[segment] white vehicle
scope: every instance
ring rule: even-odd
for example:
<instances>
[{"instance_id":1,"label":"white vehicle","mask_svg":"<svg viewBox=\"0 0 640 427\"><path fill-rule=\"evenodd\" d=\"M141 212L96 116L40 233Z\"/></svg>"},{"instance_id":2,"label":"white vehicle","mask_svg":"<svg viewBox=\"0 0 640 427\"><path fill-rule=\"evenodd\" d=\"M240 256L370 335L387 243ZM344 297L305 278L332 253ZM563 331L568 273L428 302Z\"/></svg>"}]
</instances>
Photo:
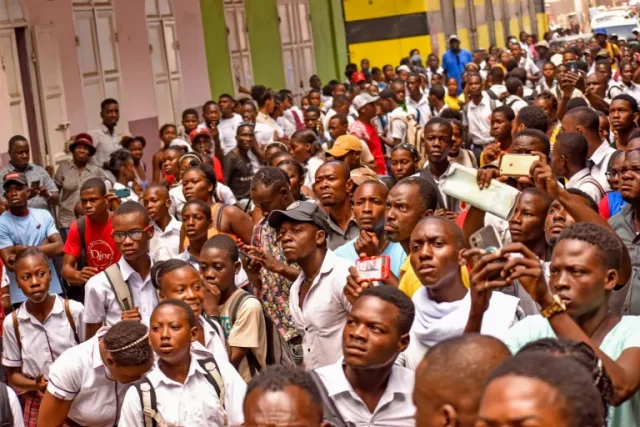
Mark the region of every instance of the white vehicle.
<instances>
[{"instance_id":1,"label":"white vehicle","mask_svg":"<svg viewBox=\"0 0 640 427\"><path fill-rule=\"evenodd\" d=\"M599 29L605 29L608 35L616 34L621 39L626 39L630 37L634 37L633 30L640 30L639 22L632 12L627 10L615 10L613 11L607 11L599 13L592 19L591 24L592 31Z\"/></svg>"}]
</instances>

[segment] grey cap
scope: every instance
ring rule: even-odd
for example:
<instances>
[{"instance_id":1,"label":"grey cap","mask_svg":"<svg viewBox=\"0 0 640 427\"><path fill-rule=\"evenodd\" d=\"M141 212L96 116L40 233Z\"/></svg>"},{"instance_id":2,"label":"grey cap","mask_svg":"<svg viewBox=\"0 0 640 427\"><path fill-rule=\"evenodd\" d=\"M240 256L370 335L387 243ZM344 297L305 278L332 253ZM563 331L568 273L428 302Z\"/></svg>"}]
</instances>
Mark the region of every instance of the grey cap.
<instances>
[{"instance_id":1,"label":"grey cap","mask_svg":"<svg viewBox=\"0 0 640 427\"><path fill-rule=\"evenodd\" d=\"M286 210L276 210L271 212L268 218L268 222L270 226L276 229L280 228L284 222L291 221L295 222L310 223L321 229L327 233L329 233L330 227L328 222L328 218L324 211L315 203L303 201L297 201L288 206Z\"/></svg>"},{"instance_id":2,"label":"grey cap","mask_svg":"<svg viewBox=\"0 0 640 427\"><path fill-rule=\"evenodd\" d=\"M355 97L352 103L352 104L356 110L359 110L366 105L376 102L380 97L378 96L373 96L371 95L367 92L363 92Z\"/></svg>"}]
</instances>

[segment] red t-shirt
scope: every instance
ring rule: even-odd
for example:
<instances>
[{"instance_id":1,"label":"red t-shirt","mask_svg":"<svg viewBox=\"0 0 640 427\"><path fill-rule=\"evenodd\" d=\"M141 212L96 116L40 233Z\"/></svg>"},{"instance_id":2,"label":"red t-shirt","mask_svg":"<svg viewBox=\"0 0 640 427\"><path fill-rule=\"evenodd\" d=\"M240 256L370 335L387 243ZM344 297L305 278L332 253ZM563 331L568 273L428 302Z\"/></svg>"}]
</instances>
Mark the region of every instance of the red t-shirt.
<instances>
[{"instance_id":1,"label":"red t-shirt","mask_svg":"<svg viewBox=\"0 0 640 427\"><path fill-rule=\"evenodd\" d=\"M112 216L106 224L93 224L89 218L85 216L86 220L85 241L87 261L89 267L94 267L100 272L112 264L120 260L121 255L111 235L112 231ZM63 251L77 258L81 256L81 244L77 221L74 221L71 225Z\"/></svg>"},{"instance_id":2,"label":"red t-shirt","mask_svg":"<svg viewBox=\"0 0 640 427\"><path fill-rule=\"evenodd\" d=\"M387 171L381 140L376 129L373 125L364 123L358 120L352 124L350 131L351 134L365 141L373 156L376 164L376 173L379 175L386 175Z\"/></svg>"}]
</instances>

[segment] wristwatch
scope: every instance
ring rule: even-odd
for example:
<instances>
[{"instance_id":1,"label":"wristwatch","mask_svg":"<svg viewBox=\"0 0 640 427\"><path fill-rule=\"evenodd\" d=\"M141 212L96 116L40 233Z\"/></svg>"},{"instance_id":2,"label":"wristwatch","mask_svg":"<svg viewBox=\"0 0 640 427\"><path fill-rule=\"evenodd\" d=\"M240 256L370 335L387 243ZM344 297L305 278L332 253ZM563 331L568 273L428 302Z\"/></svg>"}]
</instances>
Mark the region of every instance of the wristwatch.
<instances>
[{"instance_id":1,"label":"wristwatch","mask_svg":"<svg viewBox=\"0 0 640 427\"><path fill-rule=\"evenodd\" d=\"M548 319L556 314L561 313L566 311L566 306L565 304L558 295L553 295L553 303L547 307L541 310L541 314L544 318Z\"/></svg>"}]
</instances>

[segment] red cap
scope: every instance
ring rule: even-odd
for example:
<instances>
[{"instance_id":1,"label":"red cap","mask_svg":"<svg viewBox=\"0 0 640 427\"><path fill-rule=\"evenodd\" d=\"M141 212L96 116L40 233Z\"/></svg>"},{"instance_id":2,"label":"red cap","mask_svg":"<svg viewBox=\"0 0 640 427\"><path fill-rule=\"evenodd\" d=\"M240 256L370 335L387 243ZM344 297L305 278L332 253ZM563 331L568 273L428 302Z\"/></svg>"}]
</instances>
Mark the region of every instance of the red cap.
<instances>
[{"instance_id":1,"label":"red cap","mask_svg":"<svg viewBox=\"0 0 640 427\"><path fill-rule=\"evenodd\" d=\"M75 146L79 143L88 147L90 151L90 155L93 156L96 151L92 137L86 133L82 133L75 136L73 142L69 146L69 151L73 151Z\"/></svg>"},{"instance_id":2,"label":"red cap","mask_svg":"<svg viewBox=\"0 0 640 427\"><path fill-rule=\"evenodd\" d=\"M195 138L201 135L206 135L210 138L212 138L212 135L209 129L201 127L198 127L191 132L189 136L190 137L190 141L193 142Z\"/></svg>"},{"instance_id":3,"label":"red cap","mask_svg":"<svg viewBox=\"0 0 640 427\"><path fill-rule=\"evenodd\" d=\"M362 82L366 80L366 78L363 72L354 72L351 78L351 83L356 84Z\"/></svg>"}]
</instances>

